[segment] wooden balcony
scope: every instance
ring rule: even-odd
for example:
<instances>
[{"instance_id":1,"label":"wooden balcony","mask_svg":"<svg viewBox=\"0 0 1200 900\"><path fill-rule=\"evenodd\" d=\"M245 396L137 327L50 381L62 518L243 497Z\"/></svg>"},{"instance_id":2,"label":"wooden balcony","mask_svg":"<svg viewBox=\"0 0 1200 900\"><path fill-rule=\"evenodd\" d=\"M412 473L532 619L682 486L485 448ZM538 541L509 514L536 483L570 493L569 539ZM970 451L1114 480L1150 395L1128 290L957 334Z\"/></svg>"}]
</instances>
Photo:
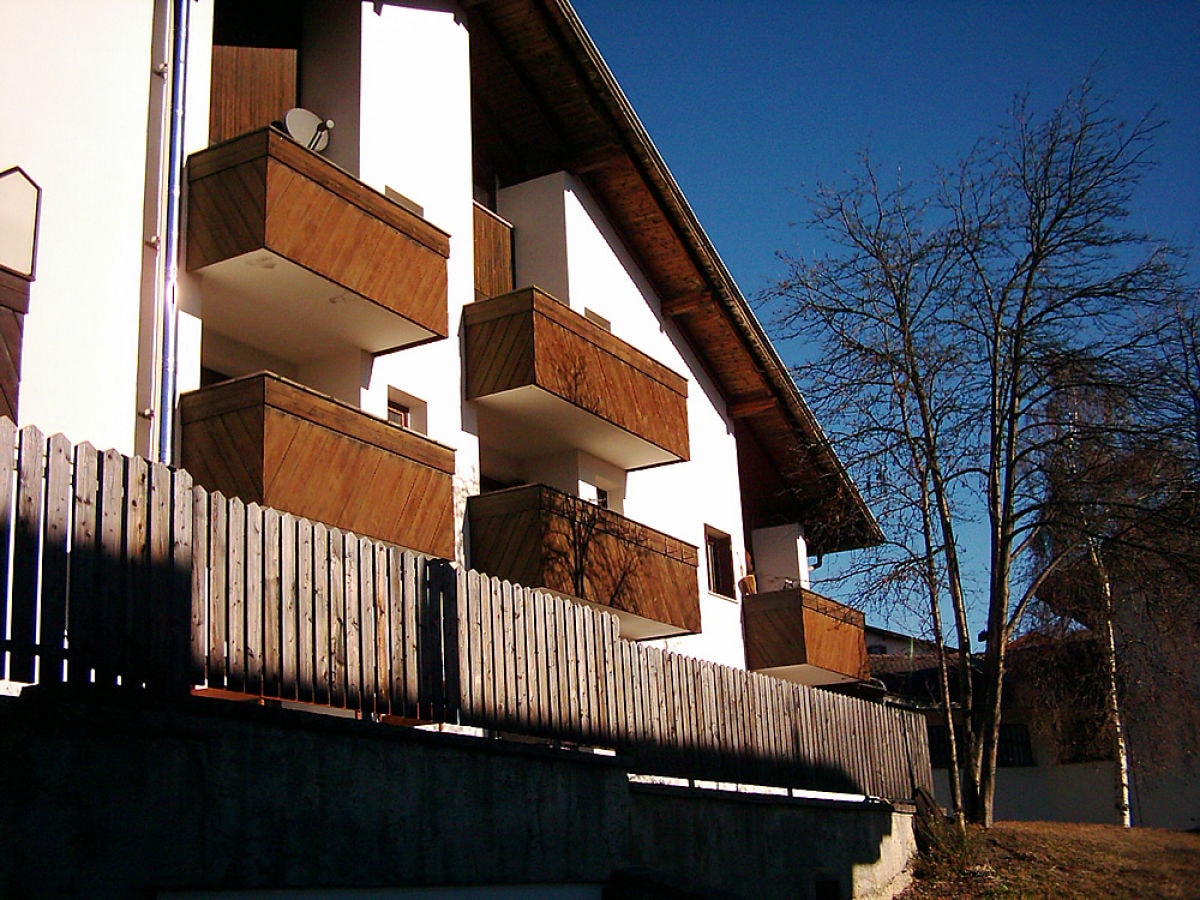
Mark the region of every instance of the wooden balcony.
<instances>
[{"instance_id":1,"label":"wooden balcony","mask_svg":"<svg viewBox=\"0 0 1200 900\"><path fill-rule=\"evenodd\" d=\"M788 680L811 685L832 684L865 679L867 671L863 613L802 588L745 595L743 599L743 624L748 668Z\"/></svg>"},{"instance_id":2,"label":"wooden balcony","mask_svg":"<svg viewBox=\"0 0 1200 900\"><path fill-rule=\"evenodd\" d=\"M537 288L525 289L465 306L467 397L479 403L481 434L493 448L515 459L577 448L627 470L689 459L687 380Z\"/></svg>"},{"instance_id":3,"label":"wooden balcony","mask_svg":"<svg viewBox=\"0 0 1200 900\"><path fill-rule=\"evenodd\" d=\"M455 549L452 501L453 451L423 436L395 426L271 373L258 373L192 392L181 396L182 464L200 485L212 490L437 556L453 558Z\"/></svg>"},{"instance_id":4,"label":"wooden balcony","mask_svg":"<svg viewBox=\"0 0 1200 900\"><path fill-rule=\"evenodd\" d=\"M611 512L542 485L528 485L469 497L467 509L471 539L472 568L529 587L545 588L608 609L619 615L622 637L645 639L700 631L697 547Z\"/></svg>"},{"instance_id":5,"label":"wooden balcony","mask_svg":"<svg viewBox=\"0 0 1200 900\"><path fill-rule=\"evenodd\" d=\"M329 161L273 129L261 129L194 154L189 159L188 269L203 275L203 313L205 326L294 363L321 357L344 347L381 352L448 336L447 277L448 235L365 185Z\"/></svg>"}]
</instances>

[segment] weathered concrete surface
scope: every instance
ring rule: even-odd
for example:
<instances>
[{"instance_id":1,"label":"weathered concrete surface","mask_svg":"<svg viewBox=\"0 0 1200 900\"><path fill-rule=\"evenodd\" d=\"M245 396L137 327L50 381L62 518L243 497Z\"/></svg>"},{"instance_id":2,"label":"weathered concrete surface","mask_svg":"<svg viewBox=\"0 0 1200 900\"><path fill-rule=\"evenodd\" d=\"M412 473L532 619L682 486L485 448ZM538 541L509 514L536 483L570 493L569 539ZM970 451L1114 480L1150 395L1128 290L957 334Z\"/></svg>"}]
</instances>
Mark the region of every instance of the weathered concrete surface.
<instances>
[{"instance_id":1,"label":"weathered concrete surface","mask_svg":"<svg viewBox=\"0 0 1200 900\"><path fill-rule=\"evenodd\" d=\"M718 891L729 897L886 897L916 851L911 814L876 801L859 804L792 799L776 796L632 784L634 852L642 866L667 881L676 872L678 887L695 891Z\"/></svg>"},{"instance_id":2,"label":"weathered concrete surface","mask_svg":"<svg viewBox=\"0 0 1200 900\"><path fill-rule=\"evenodd\" d=\"M346 889L430 885L606 884L606 897L802 897L868 895L902 869L912 845L910 819L882 805L860 806L631 785L618 760L583 753L420 731L206 699L154 703L137 694L90 692L85 695L43 693L0 699L0 896L148 897L153 891L313 888Z\"/></svg>"}]
</instances>

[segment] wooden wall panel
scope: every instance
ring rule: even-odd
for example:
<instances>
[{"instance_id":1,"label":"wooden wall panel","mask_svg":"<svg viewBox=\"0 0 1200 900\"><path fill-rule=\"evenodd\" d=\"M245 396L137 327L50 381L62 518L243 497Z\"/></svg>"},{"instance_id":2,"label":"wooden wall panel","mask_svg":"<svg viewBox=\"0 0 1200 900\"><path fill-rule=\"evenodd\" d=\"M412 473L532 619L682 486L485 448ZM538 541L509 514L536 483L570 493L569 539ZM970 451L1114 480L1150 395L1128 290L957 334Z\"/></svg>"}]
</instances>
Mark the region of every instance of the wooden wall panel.
<instances>
[{"instance_id":1,"label":"wooden wall panel","mask_svg":"<svg viewBox=\"0 0 1200 900\"><path fill-rule=\"evenodd\" d=\"M453 451L412 432L408 432L273 375L259 374L186 394L181 400L183 463L202 486L360 534L382 539L425 553L454 558L453 498L452 493Z\"/></svg>"},{"instance_id":2,"label":"wooden wall panel","mask_svg":"<svg viewBox=\"0 0 1200 900\"><path fill-rule=\"evenodd\" d=\"M856 678L863 678L867 672L863 613L806 590L797 589L748 595L743 598L743 617L748 669L754 670L808 664Z\"/></svg>"},{"instance_id":3,"label":"wooden wall panel","mask_svg":"<svg viewBox=\"0 0 1200 900\"><path fill-rule=\"evenodd\" d=\"M513 226L499 216L476 203L474 207L474 223L473 227L475 299L482 300L508 293L515 289L513 258Z\"/></svg>"},{"instance_id":4,"label":"wooden wall panel","mask_svg":"<svg viewBox=\"0 0 1200 900\"><path fill-rule=\"evenodd\" d=\"M326 160L272 129L264 129L192 156L189 160L188 270L193 271L259 249L267 249L443 337L448 335L447 278L448 236L422 218L394 203Z\"/></svg>"},{"instance_id":5,"label":"wooden wall panel","mask_svg":"<svg viewBox=\"0 0 1200 900\"><path fill-rule=\"evenodd\" d=\"M0 416L6 416L15 422L18 418L18 400L24 317L28 310L30 287L30 281L0 266Z\"/></svg>"},{"instance_id":6,"label":"wooden wall panel","mask_svg":"<svg viewBox=\"0 0 1200 900\"><path fill-rule=\"evenodd\" d=\"M532 384L685 460L690 456L687 422L687 382L684 378L538 289L529 288L467 306L463 315L467 326L466 363L468 399L475 399L506 390Z\"/></svg>"},{"instance_id":7,"label":"wooden wall panel","mask_svg":"<svg viewBox=\"0 0 1200 900\"><path fill-rule=\"evenodd\" d=\"M18 420L20 368L23 339L23 323L24 315L6 307L0 307L0 415L15 421Z\"/></svg>"},{"instance_id":8,"label":"wooden wall panel","mask_svg":"<svg viewBox=\"0 0 1200 900\"><path fill-rule=\"evenodd\" d=\"M216 144L262 127L282 118L287 111L297 105L297 50L287 48L269 48L214 45L212 49L212 78L210 99L209 144Z\"/></svg>"},{"instance_id":9,"label":"wooden wall panel","mask_svg":"<svg viewBox=\"0 0 1200 900\"><path fill-rule=\"evenodd\" d=\"M700 631L697 550L693 546L594 505L538 484L475 496L468 499L472 551L471 566L489 574L531 587L541 587L665 624L664 635Z\"/></svg>"}]
</instances>

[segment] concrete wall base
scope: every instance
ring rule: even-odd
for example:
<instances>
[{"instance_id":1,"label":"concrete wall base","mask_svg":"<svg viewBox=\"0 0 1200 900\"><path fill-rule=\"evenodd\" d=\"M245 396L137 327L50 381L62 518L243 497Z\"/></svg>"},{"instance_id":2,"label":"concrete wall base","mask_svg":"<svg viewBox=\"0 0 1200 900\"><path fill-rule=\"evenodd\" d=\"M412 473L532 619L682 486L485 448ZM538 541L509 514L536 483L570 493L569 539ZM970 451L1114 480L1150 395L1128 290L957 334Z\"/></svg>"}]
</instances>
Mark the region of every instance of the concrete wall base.
<instances>
[{"instance_id":1,"label":"concrete wall base","mask_svg":"<svg viewBox=\"0 0 1200 900\"><path fill-rule=\"evenodd\" d=\"M229 891L337 889L345 895L406 896L414 886L443 886L437 896L466 896L454 887L538 885L537 896L811 898L888 895L915 851L911 811L876 802L844 803L631 783L619 759L541 746L398 728L250 704L195 698L155 702L136 692L50 692L39 690L0 700L0 896L142 897L183 891L194 898Z\"/></svg>"}]
</instances>

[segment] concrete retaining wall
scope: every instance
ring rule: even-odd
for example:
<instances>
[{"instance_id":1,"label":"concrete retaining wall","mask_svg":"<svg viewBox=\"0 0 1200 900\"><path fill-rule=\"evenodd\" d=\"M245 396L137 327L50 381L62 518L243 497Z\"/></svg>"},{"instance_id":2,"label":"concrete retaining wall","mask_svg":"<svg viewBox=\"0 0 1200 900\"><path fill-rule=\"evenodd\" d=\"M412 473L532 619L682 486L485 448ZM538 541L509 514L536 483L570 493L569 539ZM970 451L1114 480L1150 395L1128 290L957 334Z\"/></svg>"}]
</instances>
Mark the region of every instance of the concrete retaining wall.
<instances>
[{"instance_id":1,"label":"concrete retaining wall","mask_svg":"<svg viewBox=\"0 0 1200 900\"><path fill-rule=\"evenodd\" d=\"M617 759L552 748L442 734L206 699L154 704L137 694L42 694L0 700L0 896L144 897L157 892L319 888L372 889L422 885L542 885L553 897L552 885L593 885L607 897L803 897L867 895L888 884L904 867L912 848L911 817L882 804L854 805L633 785Z\"/></svg>"}]
</instances>

